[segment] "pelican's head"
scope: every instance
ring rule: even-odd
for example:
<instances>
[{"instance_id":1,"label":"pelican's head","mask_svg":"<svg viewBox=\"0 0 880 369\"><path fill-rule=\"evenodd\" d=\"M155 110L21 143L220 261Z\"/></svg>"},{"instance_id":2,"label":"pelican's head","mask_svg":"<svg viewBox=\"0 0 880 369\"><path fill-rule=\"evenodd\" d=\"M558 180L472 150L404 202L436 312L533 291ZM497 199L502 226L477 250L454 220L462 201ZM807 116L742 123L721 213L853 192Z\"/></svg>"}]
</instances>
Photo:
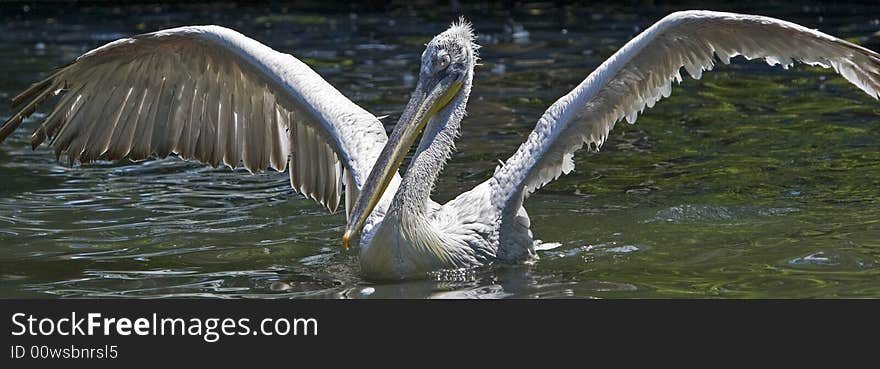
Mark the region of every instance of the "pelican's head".
<instances>
[{"instance_id":1,"label":"pelican's head","mask_svg":"<svg viewBox=\"0 0 880 369\"><path fill-rule=\"evenodd\" d=\"M436 36L427 44L422 54L419 81L412 97L416 97L418 93L430 93L431 89L446 79L463 84L468 83L477 60L477 50L479 46L474 43L475 37L471 24L463 19L453 23L447 30ZM408 107L412 105L412 99Z\"/></svg>"},{"instance_id":2,"label":"pelican's head","mask_svg":"<svg viewBox=\"0 0 880 369\"><path fill-rule=\"evenodd\" d=\"M422 56L418 83L392 134L372 170L364 186L352 212L343 239L343 246L347 248L351 238L361 230L367 218L382 197L388 185L401 165L406 154L419 136L431 125L429 131L436 132L435 127L453 122L457 124L463 115L477 59L478 46L474 43L475 37L470 23L462 19L452 24L445 32L436 36L427 44Z\"/></svg>"}]
</instances>

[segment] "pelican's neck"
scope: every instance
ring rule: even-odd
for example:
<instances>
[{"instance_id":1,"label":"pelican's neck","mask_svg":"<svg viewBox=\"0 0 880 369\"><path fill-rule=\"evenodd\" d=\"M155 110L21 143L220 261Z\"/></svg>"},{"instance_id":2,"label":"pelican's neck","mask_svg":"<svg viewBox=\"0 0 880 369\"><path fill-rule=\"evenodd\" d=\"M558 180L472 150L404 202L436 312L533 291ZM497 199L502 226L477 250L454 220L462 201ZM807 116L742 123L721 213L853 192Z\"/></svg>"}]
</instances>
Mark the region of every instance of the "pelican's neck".
<instances>
[{"instance_id":1,"label":"pelican's neck","mask_svg":"<svg viewBox=\"0 0 880 369\"><path fill-rule=\"evenodd\" d=\"M444 167L454 148L454 141L458 138L460 130L460 123L465 114L465 109L471 86L471 79L467 78L458 96L451 101L449 105L438 113L427 126L414 156L404 176L399 189L392 203L391 208L401 210L402 215L412 215L422 217L427 214L431 193L440 173Z\"/></svg>"}]
</instances>

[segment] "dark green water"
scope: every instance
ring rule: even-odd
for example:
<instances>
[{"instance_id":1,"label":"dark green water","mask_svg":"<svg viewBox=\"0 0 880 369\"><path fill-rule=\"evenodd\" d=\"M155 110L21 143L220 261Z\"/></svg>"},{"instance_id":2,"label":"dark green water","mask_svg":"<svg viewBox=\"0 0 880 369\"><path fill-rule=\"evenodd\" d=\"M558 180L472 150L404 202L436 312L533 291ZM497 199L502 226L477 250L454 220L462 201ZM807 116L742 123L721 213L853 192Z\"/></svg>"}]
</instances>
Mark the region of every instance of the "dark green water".
<instances>
[{"instance_id":1,"label":"dark green water","mask_svg":"<svg viewBox=\"0 0 880 369\"><path fill-rule=\"evenodd\" d=\"M578 153L576 170L533 195L526 204L537 238L562 243L533 265L488 267L452 281L417 281L376 285L360 278L355 252L343 252L338 246L345 221L343 214L329 214L290 190L286 174L249 175L170 159L137 163L106 163L72 168L56 163L47 147L31 152L27 139L42 115L33 117L0 147L0 297L466 297L485 298L508 297L880 297L880 104L827 70L799 67L789 71L741 60L705 75L701 81L686 80L634 125L619 124L600 153ZM179 25L215 23L228 26L304 60L351 99L393 124L413 87L422 45L459 15L447 6L396 7L388 12L344 7L299 10L276 7L156 7L30 8L6 4L0 10L0 99L6 100L49 71L97 45L131 34ZM543 110L635 34L677 7L567 8L538 4L511 10L475 7L463 9L480 35L482 59L457 152L437 187L436 200L444 201L488 178L498 160L506 159L526 137ZM776 16L858 42L880 27L878 6L773 6L756 9L709 7ZM8 105L2 104L0 118L9 117Z\"/></svg>"}]
</instances>

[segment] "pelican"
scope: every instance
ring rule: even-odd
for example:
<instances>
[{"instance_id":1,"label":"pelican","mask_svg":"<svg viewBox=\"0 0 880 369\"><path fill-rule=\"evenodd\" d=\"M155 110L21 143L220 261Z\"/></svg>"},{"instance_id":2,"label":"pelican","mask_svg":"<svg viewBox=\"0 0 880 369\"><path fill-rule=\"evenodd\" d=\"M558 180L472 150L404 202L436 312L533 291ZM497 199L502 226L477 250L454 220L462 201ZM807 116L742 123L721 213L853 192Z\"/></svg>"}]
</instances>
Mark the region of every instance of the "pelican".
<instances>
[{"instance_id":1,"label":"pelican","mask_svg":"<svg viewBox=\"0 0 880 369\"><path fill-rule=\"evenodd\" d=\"M14 113L0 129L0 141L7 137L48 98L60 94L47 116L31 135L33 149L48 139L57 159L65 151L69 163L176 156L218 166L243 167L252 172L287 170L293 189L334 212L344 196L347 222L342 245L358 240L360 265L364 276L374 279L419 278L435 270L479 267L494 262L520 263L536 260L536 243L523 202L531 193L574 168L573 154L584 146L598 151L616 123L625 119L631 125L647 107L670 95L672 83L682 81L681 68L696 80L719 61L727 65L735 55L787 68L797 62L832 69L876 100L880 95L880 55L850 42L786 21L761 16L705 11L683 11L668 15L631 40L546 110L524 143L482 183L442 205L430 199L433 187L452 151L471 90L478 50L471 24L461 19L429 42L422 55L418 83L389 138L375 115L355 104L294 56L276 51L233 30L217 26L192 26L169 29L121 39L87 52L12 99ZM398 172L405 155L417 141L417 148L403 176Z\"/></svg>"}]
</instances>

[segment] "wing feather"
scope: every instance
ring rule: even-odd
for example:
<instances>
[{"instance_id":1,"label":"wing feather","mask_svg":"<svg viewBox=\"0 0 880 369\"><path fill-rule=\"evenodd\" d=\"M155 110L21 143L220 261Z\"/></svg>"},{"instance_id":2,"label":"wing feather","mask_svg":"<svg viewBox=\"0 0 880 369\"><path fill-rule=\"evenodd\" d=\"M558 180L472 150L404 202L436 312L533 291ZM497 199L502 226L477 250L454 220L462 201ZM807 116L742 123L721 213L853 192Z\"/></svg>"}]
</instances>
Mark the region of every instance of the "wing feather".
<instances>
[{"instance_id":1,"label":"wing feather","mask_svg":"<svg viewBox=\"0 0 880 369\"><path fill-rule=\"evenodd\" d=\"M292 185L296 190L334 210L339 203L342 185L357 187L347 191L356 195L387 139L384 128L377 118L346 98L307 66L291 55L280 53L232 30L216 26L198 26L169 29L118 40L88 52L34 84L12 99L14 113L0 128L0 142L13 133L47 98L61 94L44 121L32 132L31 143L34 148L47 140L58 158L65 151L69 161L119 160L127 157L136 160L175 154L184 159L193 159L216 166L223 163L232 168L243 167L254 173L270 168L281 171L289 168Z\"/></svg>"},{"instance_id":2,"label":"wing feather","mask_svg":"<svg viewBox=\"0 0 880 369\"><path fill-rule=\"evenodd\" d=\"M491 180L495 188L492 202L499 206L502 218L501 245L517 243L504 241L504 237L513 236L517 213L527 195L575 167L571 155L585 144L590 148L599 149L616 123L624 119L633 124L640 113L671 93L672 81L681 82L681 67L698 80L704 71L713 69L716 59L726 64L735 56L741 55L748 59L763 59L770 65L782 64L786 68L796 61L810 65L832 68L853 84L875 99L880 96L880 54L826 34L788 22L767 17L707 11L686 11L671 14L655 24L626 44L569 93L558 100L544 113L525 142L495 173ZM504 250L514 258L524 255L528 250Z\"/></svg>"}]
</instances>

